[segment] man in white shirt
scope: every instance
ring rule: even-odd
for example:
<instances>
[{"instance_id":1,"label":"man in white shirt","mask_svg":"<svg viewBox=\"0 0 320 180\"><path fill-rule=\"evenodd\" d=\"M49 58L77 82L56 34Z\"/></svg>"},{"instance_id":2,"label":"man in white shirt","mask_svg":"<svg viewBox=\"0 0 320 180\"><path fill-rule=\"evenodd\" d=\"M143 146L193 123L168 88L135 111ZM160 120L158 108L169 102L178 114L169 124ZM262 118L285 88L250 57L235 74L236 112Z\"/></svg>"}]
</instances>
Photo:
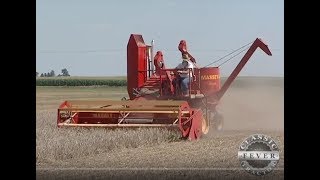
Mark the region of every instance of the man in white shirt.
<instances>
[{"instance_id":1,"label":"man in white shirt","mask_svg":"<svg viewBox=\"0 0 320 180\"><path fill-rule=\"evenodd\" d=\"M182 62L175 68L178 69L179 77L180 78L179 81L181 84L181 89L183 93L183 95L188 96L189 94L189 81L190 83L193 81L194 71L194 64L191 62L189 56L188 58L188 54L182 54ZM187 69L190 68L192 69Z\"/></svg>"}]
</instances>

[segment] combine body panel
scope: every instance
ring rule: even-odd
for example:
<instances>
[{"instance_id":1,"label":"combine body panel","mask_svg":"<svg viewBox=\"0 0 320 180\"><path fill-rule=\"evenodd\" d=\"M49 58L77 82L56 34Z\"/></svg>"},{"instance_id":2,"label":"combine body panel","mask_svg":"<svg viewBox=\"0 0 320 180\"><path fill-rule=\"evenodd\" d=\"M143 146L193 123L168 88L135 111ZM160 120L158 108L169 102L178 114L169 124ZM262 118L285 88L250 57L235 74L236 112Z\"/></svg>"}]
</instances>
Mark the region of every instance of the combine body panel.
<instances>
[{"instance_id":1,"label":"combine body panel","mask_svg":"<svg viewBox=\"0 0 320 180\"><path fill-rule=\"evenodd\" d=\"M141 35L133 34L132 34L127 45L127 88L130 99L134 99L134 94L133 96L134 90L132 89L142 87L143 85L147 79L147 63L146 59L147 51L147 47Z\"/></svg>"},{"instance_id":2,"label":"combine body panel","mask_svg":"<svg viewBox=\"0 0 320 180\"><path fill-rule=\"evenodd\" d=\"M200 82L200 90L204 95L208 95L210 93L214 93L220 90L220 69L217 67L203 67L205 68L196 69L198 70L194 72L197 73L198 71L198 74L196 78L199 78L198 82ZM197 81L198 80L194 81L197 82Z\"/></svg>"},{"instance_id":3,"label":"combine body panel","mask_svg":"<svg viewBox=\"0 0 320 180\"><path fill-rule=\"evenodd\" d=\"M200 138L203 134L207 134L211 125L217 130L221 130L223 123L223 118L216 108L221 98L257 48L261 48L268 55L272 55L267 45L263 43L260 39L256 39L221 88L220 77L220 71L219 67L195 67L194 72L195 78L190 83L188 96L182 96L177 78L177 69L168 69L165 64L162 51L158 51L153 59L153 47L145 44L141 34L131 34L127 46L127 89L130 100L108 101L90 101L78 100L66 101L61 104L58 109L57 122L58 127L93 127L116 128L155 127L162 128L172 128L180 131L183 138L194 140ZM182 54L187 53L192 61L196 62L195 58L188 52L185 40L181 40L178 48Z\"/></svg>"}]
</instances>

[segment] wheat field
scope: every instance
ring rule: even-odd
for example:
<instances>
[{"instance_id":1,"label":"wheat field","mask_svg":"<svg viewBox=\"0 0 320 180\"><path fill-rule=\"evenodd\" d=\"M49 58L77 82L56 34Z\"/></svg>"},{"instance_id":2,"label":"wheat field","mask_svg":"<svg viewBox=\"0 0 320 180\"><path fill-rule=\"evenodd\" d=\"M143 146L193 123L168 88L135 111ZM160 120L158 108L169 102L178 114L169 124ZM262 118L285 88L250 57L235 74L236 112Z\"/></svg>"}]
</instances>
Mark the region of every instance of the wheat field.
<instances>
[{"instance_id":1,"label":"wheat field","mask_svg":"<svg viewBox=\"0 0 320 180\"><path fill-rule=\"evenodd\" d=\"M283 104L283 78L240 78L227 92L221 101L220 109L225 118L225 127L223 132L216 132L210 130L209 134L197 141L190 142L179 139L179 132L160 129L117 129L113 130L103 129L65 128L57 128L56 123L57 108L64 100L81 99L108 99L119 100L123 97L127 97L126 87L37 87L36 114L36 153L37 179L103 179L107 178L124 179L140 179L144 177L148 179L156 177L162 179L182 178L187 179L210 179L214 178L231 179L242 177L246 179L261 179L261 177L255 177L243 171L240 167L237 157L237 153L240 143L248 136L254 133L263 133L269 135L275 139L280 147L280 160L276 170L272 173L265 176L264 179L283 179L284 156L283 149L284 145Z\"/></svg>"}]
</instances>

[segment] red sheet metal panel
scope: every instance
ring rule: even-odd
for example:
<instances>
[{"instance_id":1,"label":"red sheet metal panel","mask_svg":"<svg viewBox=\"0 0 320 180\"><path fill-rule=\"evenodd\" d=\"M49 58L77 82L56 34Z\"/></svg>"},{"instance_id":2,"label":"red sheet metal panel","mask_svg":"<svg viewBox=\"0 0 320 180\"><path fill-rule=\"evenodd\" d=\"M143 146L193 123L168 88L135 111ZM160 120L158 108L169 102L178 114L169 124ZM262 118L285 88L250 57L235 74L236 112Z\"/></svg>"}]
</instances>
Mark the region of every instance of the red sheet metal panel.
<instances>
[{"instance_id":1,"label":"red sheet metal panel","mask_svg":"<svg viewBox=\"0 0 320 180\"><path fill-rule=\"evenodd\" d=\"M200 89L201 93L205 94L205 95L210 93L217 92L220 88L220 72L218 67L206 67L200 69L200 77L197 78L200 80Z\"/></svg>"},{"instance_id":2,"label":"red sheet metal panel","mask_svg":"<svg viewBox=\"0 0 320 180\"><path fill-rule=\"evenodd\" d=\"M145 82L147 77L147 66L146 53L147 47L145 43L144 42L142 35L136 34L131 34L130 38L127 45L127 81L128 83L127 88L130 99L134 99L135 96L133 94L133 88L138 88L142 86Z\"/></svg>"}]
</instances>

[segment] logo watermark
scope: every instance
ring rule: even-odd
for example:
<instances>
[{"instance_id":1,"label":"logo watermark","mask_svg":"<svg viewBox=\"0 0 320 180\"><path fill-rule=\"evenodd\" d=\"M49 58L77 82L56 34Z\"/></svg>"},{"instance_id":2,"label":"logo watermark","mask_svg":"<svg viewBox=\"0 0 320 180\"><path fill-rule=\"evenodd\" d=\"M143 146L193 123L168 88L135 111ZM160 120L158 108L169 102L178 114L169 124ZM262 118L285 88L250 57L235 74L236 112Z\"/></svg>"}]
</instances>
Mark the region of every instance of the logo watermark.
<instances>
[{"instance_id":1,"label":"logo watermark","mask_svg":"<svg viewBox=\"0 0 320 180\"><path fill-rule=\"evenodd\" d=\"M264 175L271 172L276 166L278 164L280 157L279 152L279 148L275 141L270 137L262 134L254 134L245 139L241 144L239 148L238 155L238 159L240 160L240 164L242 168L243 168L248 172L255 175L259 176Z\"/></svg>"}]
</instances>

